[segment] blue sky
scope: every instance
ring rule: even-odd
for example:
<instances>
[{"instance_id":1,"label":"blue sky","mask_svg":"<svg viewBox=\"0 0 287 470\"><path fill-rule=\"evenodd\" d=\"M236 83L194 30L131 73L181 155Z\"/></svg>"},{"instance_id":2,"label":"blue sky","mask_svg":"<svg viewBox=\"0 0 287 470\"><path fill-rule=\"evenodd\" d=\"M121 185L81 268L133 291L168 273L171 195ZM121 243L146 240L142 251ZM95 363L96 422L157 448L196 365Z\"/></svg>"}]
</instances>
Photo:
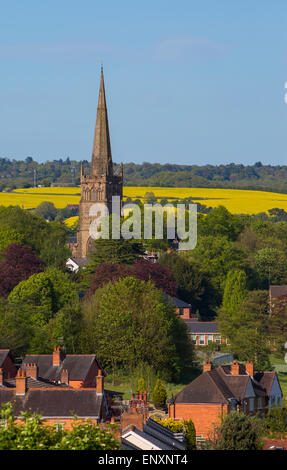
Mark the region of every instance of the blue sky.
<instances>
[{"instance_id":1,"label":"blue sky","mask_svg":"<svg viewBox=\"0 0 287 470\"><path fill-rule=\"evenodd\" d=\"M98 93L101 60L103 60L113 156L114 161L195 164L254 163L259 160L266 164L287 164L287 105L284 101L284 85L287 80L287 2L283 0L196 0L159 0L131 1L65 0L44 2L15 0L1 3L0 31L0 157L23 159L30 156L39 161L69 157L78 160L91 158Z\"/></svg>"}]
</instances>

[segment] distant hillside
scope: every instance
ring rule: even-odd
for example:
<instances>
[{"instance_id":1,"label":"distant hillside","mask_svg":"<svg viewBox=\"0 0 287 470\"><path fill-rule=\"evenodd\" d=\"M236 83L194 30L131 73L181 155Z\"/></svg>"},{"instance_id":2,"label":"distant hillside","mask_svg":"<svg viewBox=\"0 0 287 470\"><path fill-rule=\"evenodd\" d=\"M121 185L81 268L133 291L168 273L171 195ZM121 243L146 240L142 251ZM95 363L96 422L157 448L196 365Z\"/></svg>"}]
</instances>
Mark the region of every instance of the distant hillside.
<instances>
[{"instance_id":1,"label":"distant hillside","mask_svg":"<svg viewBox=\"0 0 287 470\"><path fill-rule=\"evenodd\" d=\"M142 164L128 163L124 165L124 186L183 187L200 187L240 189L252 189L287 193L287 166L278 166L264 165L258 162L253 165L245 166L241 164L233 164L213 166L209 165L200 166L196 165L154 164L146 162ZM79 185L80 163L69 159L64 160L60 159L41 163L35 162L30 156L22 161L11 160L4 158L0 159L0 191L34 186L34 180L39 185L47 186L51 185ZM85 160L84 165L88 172L89 162ZM115 172L120 168L115 163Z\"/></svg>"}]
</instances>

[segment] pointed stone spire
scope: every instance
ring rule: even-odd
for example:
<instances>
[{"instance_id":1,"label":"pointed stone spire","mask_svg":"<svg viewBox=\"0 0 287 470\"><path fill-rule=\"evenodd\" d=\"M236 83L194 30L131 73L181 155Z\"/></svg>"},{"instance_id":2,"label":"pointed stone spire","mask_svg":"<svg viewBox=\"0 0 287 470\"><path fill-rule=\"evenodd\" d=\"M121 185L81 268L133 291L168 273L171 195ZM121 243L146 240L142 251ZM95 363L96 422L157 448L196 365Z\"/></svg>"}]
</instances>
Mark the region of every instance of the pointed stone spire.
<instances>
[{"instance_id":1,"label":"pointed stone spire","mask_svg":"<svg viewBox=\"0 0 287 470\"><path fill-rule=\"evenodd\" d=\"M113 167L111 149L109 130L107 109L106 104L105 90L104 81L103 68L101 65L101 74L99 94L97 113L96 124L94 138L93 150L92 159L91 170L90 174L94 176L108 175L112 176L113 172Z\"/></svg>"}]
</instances>

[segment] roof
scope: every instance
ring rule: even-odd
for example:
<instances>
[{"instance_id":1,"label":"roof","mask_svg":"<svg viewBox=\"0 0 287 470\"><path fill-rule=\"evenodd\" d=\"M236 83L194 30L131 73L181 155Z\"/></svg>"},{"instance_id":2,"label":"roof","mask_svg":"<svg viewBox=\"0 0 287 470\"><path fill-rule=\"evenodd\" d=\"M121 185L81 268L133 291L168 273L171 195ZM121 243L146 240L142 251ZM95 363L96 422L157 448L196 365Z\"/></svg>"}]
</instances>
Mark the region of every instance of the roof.
<instances>
[{"instance_id":1,"label":"roof","mask_svg":"<svg viewBox=\"0 0 287 470\"><path fill-rule=\"evenodd\" d=\"M287 295L287 285L280 285L282 286L276 285L274 285L269 287L269 293L271 298L279 298L285 295Z\"/></svg>"},{"instance_id":2,"label":"roof","mask_svg":"<svg viewBox=\"0 0 287 470\"><path fill-rule=\"evenodd\" d=\"M74 258L69 258L73 261L79 266L86 266L90 263L90 259L88 258L76 258L72 257Z\"/></svg>"},{"instance_id":3,"label":"roof","mask_svg":"<svg viewBox=\"0 0 287 470\"><path fill-rule=\"evenodd\" d=\"M27 387L28 389L33 388L53 388L57 387L64 388L71 388L70 386L62 383L56 384L48 380L45 380L40 378L36 379L32 377L28 376L27 377ZM0 386L0 391L2 391L3 387L8 388L15 389L16 387L16 376L15 378L9 379L5 379L3 382L3 386Z\"/></svg>"},{"instance_id":4,"label":"roof","mask_svg":"<svg viewBox=\"0 0 287 470\"><path fill-rule=\"evenodd\" d=\"M183 319L188 328L188 331L190 334L197 333L207 334L218 333L218 323L214 322L204 322L189 320L185 320Z\"/></svg>"},{"instance_id":5,"label":"roof","mask_svg":"<svg viewBox=\"0 0 287 470\"><path fill-rule=\"evenodd\" d=\"M2 367L6 359L9 354L9 349L1 349L0 352L0 368Z\"/></svg>"},{"instance_id":6,"label":"roof","mask_svg":"<svg viewBox=\"0 0 287 470\"><path fill-rule=\"evenodd\" d=\"M268 397L269 395L276 371L256 372L252 378L246 371L244 365L240 365L238 375L231 374L231 365L226 366L221 366L203 373L177 394L171 402L176 403L212 403L229 404L231 399L236 399L239 403L244 397L247 386L250 380L255 395L258 397Z\"/></svg>"},{"instance_id":7,"label":"roof","mask_svg":"<svg viewBox=\"0 0 287 470\"><path fill-rule=\"evenodd\" d=\"M148 446L150 443L150 448L158 447L161 450L186 450L186 443L182 436L174 433L165 427L155 421L149 417L144 426L143 430L141 430L134 425L128 426L123 432L122 438L121 442L123 447L129 450L148 450ZM140 443L145 439L145 447L140 447ZM138 435L138 441L132 438L132 433L136 438ZM137 447L136 442L138 445Z\"/></svg>"},{"instance_id":8,"label":"roof","mask_svg":"<svg viewBox=\"0 0 287 470\"><path fill-rule=\"evenodd\" d=\"M25 396L17 396L13 390L0 390L0 404L10 401L13 403L15 416L19 416L21 411L30 411L41 415L44 417L71 417L75 414L79 417L90 417L95 418L100 417L103 395L98 395L94 389L78 389L54 388L41 390L37 389L29 389Z\"/></svg>"},{"instance_id":9,"label":"roof","mask_svg":"<svg viewBox=\"0 0 287 470\"><path fill-rule=\"evenodd\" d=\"M175 307L180 308L191 308L191 305L183 301L182 300L172 296L170 296L167 294L165 294L165 298L168 303L175 306Z\"/></svg>"},{"instance_id":10,"label":"roof","mask_svg":"<svg viewBox=\"0 0 287 470\"><path fill-rule=\"evenodd\" d=\"M102 367L94 354L92 355L62 355L62 360L60 366L53 365L53 354L49 355L26 355L20 367L24 369L25 364L35 363L38 367L38 374L39 378L51 381L59 381L61 378L61 373L63 369L68 370L69 378L70 381L74 381L85 380L92 365L95 361L100 369L103 371L103 375L106 375Z\"/></svg>"}]
</instances>

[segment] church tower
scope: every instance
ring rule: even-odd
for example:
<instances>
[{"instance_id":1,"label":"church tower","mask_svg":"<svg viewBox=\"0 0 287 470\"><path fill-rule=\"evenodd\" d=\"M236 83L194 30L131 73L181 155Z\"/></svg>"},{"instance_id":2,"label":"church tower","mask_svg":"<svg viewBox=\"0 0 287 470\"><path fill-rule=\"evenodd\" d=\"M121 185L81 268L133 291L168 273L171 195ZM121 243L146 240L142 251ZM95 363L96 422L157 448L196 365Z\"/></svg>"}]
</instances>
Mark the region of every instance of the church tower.
<instances>
[{"instance_id":1,"label":"church tower","mask_svg":"<svg viewBox=\"0 0 287 470\"><path fill-rule=\"evenodd\" d=\"M101 74L97 113L93 147L92 158L89 175L85 175L82 163L81 166L81 199L79 207L79 227L77 235L77 242L72 255L78 258L87 258L90 250L93 246L93 240L89 234L90 225L94 217L89 216L91 206L97 203L104 203L108 207L110 215L112 212L112 196L119 196L122 200L123 178L123 167L121 163L120 175L114 175L111 148L104 82L103 68L101 66Z\"/></svg>"}]
</instances>

